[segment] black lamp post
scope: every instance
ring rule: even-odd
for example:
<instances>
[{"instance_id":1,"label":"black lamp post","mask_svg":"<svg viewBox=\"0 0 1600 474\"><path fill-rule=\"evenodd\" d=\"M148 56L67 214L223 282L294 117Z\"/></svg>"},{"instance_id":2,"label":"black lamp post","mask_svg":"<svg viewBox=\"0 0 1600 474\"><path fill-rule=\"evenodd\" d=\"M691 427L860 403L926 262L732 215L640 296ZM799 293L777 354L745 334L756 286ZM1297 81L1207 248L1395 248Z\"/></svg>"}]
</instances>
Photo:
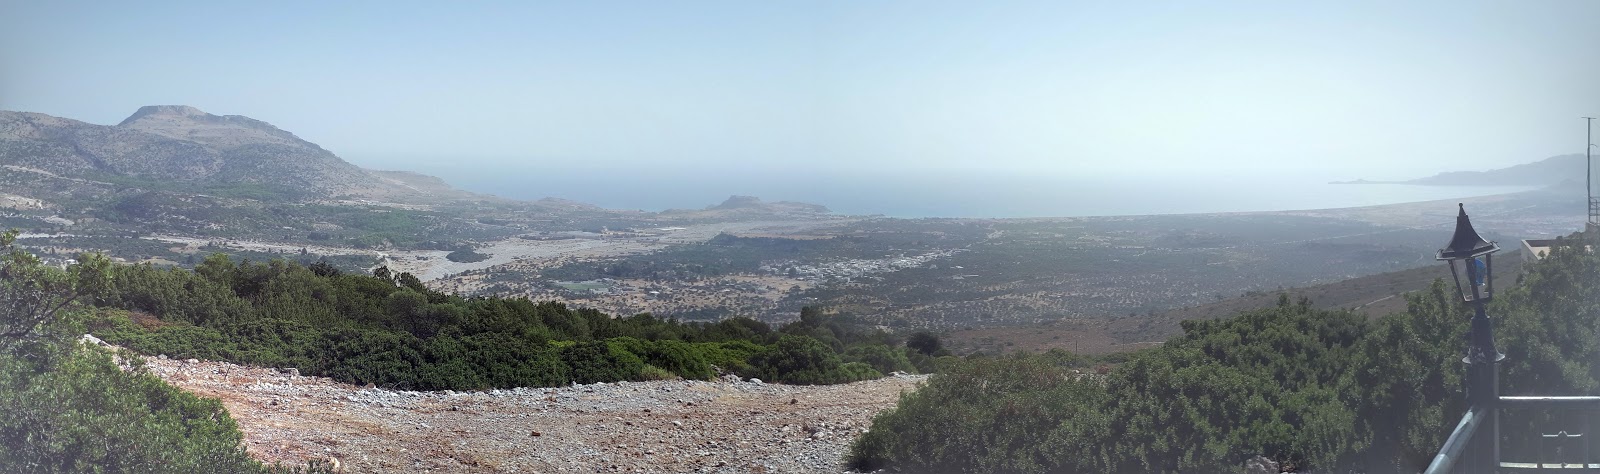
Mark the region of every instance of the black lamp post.
<instances>
[{"instance_id":1,"label":"black lamp post","mask_svg":"<svg viewBox=\"0 0 1600 474\"><path fill-rule=\"evenodd\" d=\"M1473 228L1463 207L1458 215L1457 226L1449 244L1438 252L1437 260L1448 261L1461 299L1475 307L1465 361L1468 365L1467 382L1469 408L1426 470L1426 474L1440 474L1450 472L1497 472L1501 467L1538 468L1548 466L1545 462L1500 464L1498 421L1499 411L1504 408L1600 412L1600 396L1571 396L1525 395L1502 397L1498 396L1496 363L1505 357L1495 349L1492 323L1486 314L1485 303L1493 297L1491 254L1499 250L1498 245L1481 238ZM1595 466L1589 462L1586 445L1580 450L1583 461L1575 466ZM1563 468L1576 465L1562 461Z\"/></svg>"},{"instance_id":2,"label":"black lamp post","mask_svg":"<svg viewBox=\"0 0 1600 474\"><path fill-rule=\"evenodd\" d=\"M1498 446L1499 438L1496 407L1499 401L1496 363L1505 357L1495 347L1492 323L1485 312L1485 303L1493 297L1492 254L1500 249L1498 245L1482 238L1473 228L1461 205L1454 234L1448 245L1438 252L1437 259L1448 261L1459 293L1463 301L1474 305L1475 313L1471 321L1470 341L1463 362L1468 363L1468 400L1475 410L1487 417L1489 429L1477 433L1470 441L1471 455L1480 457L1473 464L1480 466L1498 466Z\"/></svg>"},{"instance_id":3,"label":"black lamp post","mask_svg":"<svg viewBox=\"0 0 1600 474\"><path fill-rule=\"evenodd\" d=\"M1472 321L1471 345L1465 361L1469 363L1494 362L1504 357L1495 350L1491 326L1483 305L1493 297L1492 254L1500 249L1496 243L1484 240L1473 228L1463 206L1459 205L1460 209L1454 234L1448 245L1438 251L1437 260L1448 261L1459 293L1463 301L1474 304L1476 313Z\"/></svg>"},{"instance_id":4,"label":"black lamp post","mask_svg":"<svg viewBox=\"0 0 1600 474\"><path fill-rule=\"evenodd\" d=\"M1472 226L1462 204L1458 204L1460 210L1457 219L1457 225L1452 239L1446 247L1438 251L1437 260L1443 260L1449 263L1459 292L1465 302L1479 302L1489 300L1492 296L1492 254L1500 249L1495 242L1486 241L1479 236ZM1467 275L1467 280L1462 279L1463 274Z\"/></svg>"}]
</instances>

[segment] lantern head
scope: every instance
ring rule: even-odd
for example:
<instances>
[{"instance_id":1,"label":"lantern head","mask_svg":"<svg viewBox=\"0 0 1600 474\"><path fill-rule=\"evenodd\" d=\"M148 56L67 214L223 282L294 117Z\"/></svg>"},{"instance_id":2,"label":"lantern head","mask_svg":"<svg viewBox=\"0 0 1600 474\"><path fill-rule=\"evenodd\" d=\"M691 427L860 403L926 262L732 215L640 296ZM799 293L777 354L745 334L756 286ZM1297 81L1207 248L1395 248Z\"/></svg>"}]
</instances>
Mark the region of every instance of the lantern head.
<instances>
[{"instance_id":1,"label":"lantern head","mask_svg":"<svg viewBox=\"0 0 1600 474\"><path fill-rule=\"evenodd\" d=\"M1458 204L1460 209L1454 234L1448 245L1438 251L1437 260L1447 261L1451 268L1452 274L1463 302L1487 301L1493 296L1492 275L1492 254L1500 249L1496 243L1482 239L1472 226L1463 205Z\"/></svg>"}]
</instances>

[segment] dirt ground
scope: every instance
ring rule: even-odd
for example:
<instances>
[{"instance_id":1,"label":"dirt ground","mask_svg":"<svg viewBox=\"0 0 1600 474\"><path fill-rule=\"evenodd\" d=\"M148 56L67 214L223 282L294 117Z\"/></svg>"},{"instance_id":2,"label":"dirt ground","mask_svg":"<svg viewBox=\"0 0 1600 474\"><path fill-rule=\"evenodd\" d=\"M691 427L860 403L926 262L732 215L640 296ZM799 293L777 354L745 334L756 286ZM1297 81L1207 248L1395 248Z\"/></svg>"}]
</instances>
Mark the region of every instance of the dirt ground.
<instances>
[{"instance_id":1,"label":"dirt ground","mask_svg":"<svg viewBox=\"0 0 1600 474\"><path fill-rule=\"evenodd\" d=\"M735 472L739 473L845 472L842 458L852 440L867 428L873 415L894 405L902 392L915 389L926 377L902 375L845 385L808 387L779 385L750 380L628 382L551 388L525 388L479 392L415 392L356 387L319 377L301 376L291 369L258 368L208 361L156 358L146 359L151 371L169 383L202 396L219 398L240 426L249 452L262 461L301 464L312 459L334 459L344 472Z\"/></svg>"}]
</instances>

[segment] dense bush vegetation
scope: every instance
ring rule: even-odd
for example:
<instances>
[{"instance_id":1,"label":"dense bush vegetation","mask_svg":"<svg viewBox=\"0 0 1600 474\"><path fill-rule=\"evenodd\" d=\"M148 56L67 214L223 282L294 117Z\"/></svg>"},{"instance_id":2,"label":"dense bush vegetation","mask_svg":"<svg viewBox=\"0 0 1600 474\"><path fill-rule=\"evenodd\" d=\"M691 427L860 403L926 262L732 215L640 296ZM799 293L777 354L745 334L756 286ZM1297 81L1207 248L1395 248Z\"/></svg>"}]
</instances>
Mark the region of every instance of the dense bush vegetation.
<instances>
[{"instance_id":1,"label":"dense bush vegetation","mask_svg":"<svg viewBox=\"0 0 1600 474\"><path fill-rule=\"evenodd\" d=\"M467 248L452 251L446 255L446 259L453 262L464 263L472 263L486 260L491 257L485 254L479 253L472 249Z\"/></svg>"},{"instance_id":2,"label":"dense bush vegetation","mask_svg":"<svg viewBox=\"0 0 1600 474\"><path fill-rule=\"evenodd\" d=\"M218 400L201 398L167 385L146 371L139 360L126 352L118 355L120 362L107 350L72 340L82 330L75 316L81 309L71 305L76 296L98 290L106 280L107 260L96 257L82 257L83 263L65 272L41 265L37 259L12 247L12 233L0 237L0 333L0 451L0 472L267 472L300 471L260 465L246 455L238 428ZM311 465L308 470L330 472L325 465Z\"/></svg>"},{"instance_id":3,"label":"dense bush vegetation","mask_svg":"<svg viewBox=\"0 0 1600 474\"><path fill-rule=\"evenodd\" d=\"M191 271L144 266L115 266L111 287L96 293L95 303L106 308L92 324L97 335L144 353L223 360L263 366L290 367L352 383L403 389L474 389L673 378L710 379L720 371L796 384L839 383L878 377L884 372L933 369L932 356L903 346L899 339L849 318L807 309L800 320L775 331L764 323L744 318L688 323L643 314L621 318L557 304L506 298L464 298L432 291L411 275L380 268L371 275L346 273L326 264L303 265L279 260L263 263L237 262L223 255L212 255Z\"/></svg>"},{"instance_id":4,"label":"dense bush vegetation","mask_svg":"<svg viewBox=\"0 0 1600 474\"><path fill-rule=\"evenodd\" d=\"M0 472L260 472L263 468L245 454L240 431L217 399L203 399L170 386L144 371L124 372L103 349L78 346L69 341L0 356L0 417Z\"/></svg>"},{"instance_id":5,"label":"dense bush vegetation","mask_svg":"<svg viewBox=\"0 0 1600 474\"><path fill-rule=\"evenodd\" d=\"M0 274L0 439L9 449L0 455L0 471L74 471L90 466L207 466L203 470L260 471L240 450L238 431L216 403L184 394L137 370L123 372L107 354L65 342L72 325L50 317L81 293L100 308L84 320L96 334L139 351L283 367L353 383L412 389L473 389L671 378L709 379L720 371L795 384L839 383L908 370L945 372L874 420L873 428L852 446L851 461L859 468L917 472L1230 472L1254 454L1321 471L1417 471L1437 449L1463 410L1461 351L1468 313L1443 281L1408 297L1408 313L1373 320L1282 298L1278 306L1221 320L1185 322L1183 335L1158 348L1132 355L1108 373L1084 370L1087 360L1062 352L953 361L932 334L913 334L905 341L855 320L805 308L797 321L777 328L746 318L690 323L644 315L617 318L590 310L509 298L463 298L430 290L412 275L379 269L372 275L347 273L327 264L252 263L214 254L191 271L140 266L113 266L88 258L71 273L54 271L12 251ZM1499 296L1489 310L1498 320L1503 394L1593 394L1600 387L1600 257L1560 247L1543 262L1511 276L1523 283ZM1508 453L1530 449L1516 442L1543 424L1575 421L1547 414L1508 420L1501 428Z\"/></svg>"},{"instance_id":6,"label":"dense bush vegetation","mask_svg":"<svg viewBox=\"0 0 1600 474\"><path fill-rule=\"evenodd\" d=\"M1460 358L1469 321L1468 309L1444 282L1436 282L1428 291L1409 296L1409 312L1373 320L1344 311L1322 311L1282 298L1277 308L1244 313L1225 320L1184 322L1184 334L1159 348L1139 353L1104 376L1075 370L1076 360L1057 354L971 359L932 379L926 388L904 396L896 409L878 415L870 431L853 445L851 459L860 468L919 472L1237 472L1244 461L1257 454L1316 471L1416 472L1430 460L1465 409ZM1503 394L1593 394L1600 389L1600 257L1564 247L1521 275L1498 275L1524 282L1495 299L1488 311L1497 318L1499 346L1508 358L1501 366ZM1544 431L1576 430L1580 419L1569 414L1527 414L1502 424L1504 453L1514 458L1532 448L1518 441L1537 437L1534 425L1545 422Z\"/></svg>"},{"instance_id":7,"label":"dense bush vegetation","mask_svg":"<svg viewBox=\"0 0 1600 474\"><path fill-rule=\"evenodd\" d=\"M797 239L762 237L743 237L722 233L702 244L675 246L665 250L646 254L632 255L597 264L589 262L572 263L543 271L545 278L564 280L588 280L600 278L617 278L663 280L691 280L743 272L756 272L763 263L778 259L791 259L850 258L879 256L890 247L889 242L868 242L860 238L846 237L835 237L824 239Z\"/></svg>"}]
</instances>

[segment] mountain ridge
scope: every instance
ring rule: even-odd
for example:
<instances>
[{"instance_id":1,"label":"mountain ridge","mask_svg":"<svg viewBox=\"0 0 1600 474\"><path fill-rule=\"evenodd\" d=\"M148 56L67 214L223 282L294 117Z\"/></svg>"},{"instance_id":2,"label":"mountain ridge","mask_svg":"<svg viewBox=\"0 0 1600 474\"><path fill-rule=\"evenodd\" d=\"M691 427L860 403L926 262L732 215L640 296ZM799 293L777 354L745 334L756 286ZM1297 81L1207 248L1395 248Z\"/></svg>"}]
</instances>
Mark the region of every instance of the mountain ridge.
<instances>
[{"instance_id":1,"label":"mountain ridge","mask_svg":"<svg viewBox=\"0 0 1600 474\"><path fill-rule=\"evenodd\" d=\"M1361 179L1346 181L1333 181L1332 184L1399 184L1449 186L1541 186L1562 185L1573 180L1573 175L1585 168L1583 161L1585 156L1581 154L1556 155L1538 161L1482 171L1449 171L1422 178L1394 181L1381 181ZM1576 181L1582 181L1581 174Z\"/></svg>"},{"instance_id":2,"label":"mountain ridge","mask_svg":"<svg viewBox=\"0 0 1600 474\"><path fill-rule=\"evenodd\" d=\"M398 198L469 197L432 176L428 186L396 185L395 176L369 171L347 162L320 146L263 121L240 115L214 115L184 104L144 106L116 125L100 125L34 112L0 111L0 164L28 168L68 177L189 187L264 186L280 190L279 195L299 200L351 197L392 199Z\"/></svg>"},{"instance_id":3,"label":"mountain ridge","mask_svg":"<svg viewBox=\"0 0 1600 474\"><path fill-rule=\"evenodd\" d=\"M345 200L369 200L426 203L442 200L503 200L554 210L624 212L564 199L515 200L474 193L454 187L438 177L410 171L367 169L348 162L323 147L264 121L241 115L215 115L189 105L145 105L115 125L101 125L34 112L0 110L0 166L43 173L53 178L166 189L245 189L244 195L285 197L292 201ZM751 196L701 210L672 210L668 213L829 213L826 207L814 204L787 202L763 202ZM56 190L39 186L22 178L0 179L2 183L36 197L57 194ZM116 189L103 189L103 193L117 193Z\"/></svg>"},{"instance_id":4,"label":"mountain ridge","mask_svg":"<svg viewBox=\"0 0 1600 474\"><path fill-rule=\"evenodd\" d=\"M249 138L259 141L265 139L282 143L303 146L326 152L319 145L302 139L290 132L281 129L267 122L240 115L213 115L190 106L180 105L153 105L142 107L115 127L144 131L175 139L193 141L219 147L236 146L244 143L229 143L227 139ZM258 132L252 135L245 135L244 132ZM234 136L227 136L230 131Z\"/></svg>"}]
</instances>

